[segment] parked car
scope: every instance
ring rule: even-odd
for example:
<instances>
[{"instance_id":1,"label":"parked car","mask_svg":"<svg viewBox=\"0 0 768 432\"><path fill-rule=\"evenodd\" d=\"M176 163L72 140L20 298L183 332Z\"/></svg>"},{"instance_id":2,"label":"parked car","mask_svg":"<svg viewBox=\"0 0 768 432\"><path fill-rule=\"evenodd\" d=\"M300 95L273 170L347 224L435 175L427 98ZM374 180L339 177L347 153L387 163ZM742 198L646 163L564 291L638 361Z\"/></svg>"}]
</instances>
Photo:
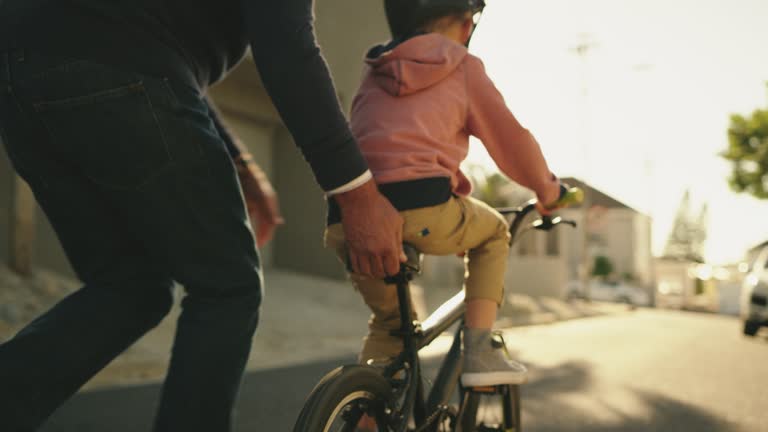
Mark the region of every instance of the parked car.
<instances>
[{"instance_id":1,"label":"parked car","mask_svg":"<svg viewBox=\"0 0 768 432\"><path fill-rule=\"evenodd\" d=\"M743 332L745 335L752 336L756 335L760 328L764 326L768 326L768 245L760 253L752 265L751 270L745 279L742 286L741 299L741 317L743 321Z\"/></svg>"},{"instance_id":2,"label":"parked car","mask_svg":"<svg viewBox=\"0 0 768 432\"><path fill-rule=\"evenodd\" d=\"M590 289L589 296L590 300L613 302L624 303L635 306L649 306L651 302L650 296L646 291L639 287L620 282L614 282L594 280L589 285ZM579 281L570 281L566 290L568 298L586 298L586 294L582 288L582 283Z\"/></svg>"}]
</instances>

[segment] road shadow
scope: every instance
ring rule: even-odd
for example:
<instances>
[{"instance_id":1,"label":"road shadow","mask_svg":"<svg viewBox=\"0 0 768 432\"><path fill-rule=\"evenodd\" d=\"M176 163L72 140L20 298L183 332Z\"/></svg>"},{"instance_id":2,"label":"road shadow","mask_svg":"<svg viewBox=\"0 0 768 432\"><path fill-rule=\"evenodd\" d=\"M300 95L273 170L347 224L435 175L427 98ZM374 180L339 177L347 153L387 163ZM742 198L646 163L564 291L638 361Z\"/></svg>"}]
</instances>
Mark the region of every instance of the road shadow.
<instances>
[{"instance_id":1,"label":"road shadow","mask_svg":"<svg viewBox=\"0 0 768 432\"><path fill-rule=\"evenodd\" d=\"M278 432L291 431L307 396L321 377L339 365L354 362L353 355L277 369L267 369L247 373L242 386L235 418L235 431L274 431ZM149 432L159 398L160 383L96 390L79 393L59 409L39 432Z\"/></svg>"},{"instance_id":2,"label":"road shadow","mask_svg":"<svg viewBox=\"0 0 768 432\"><path fill-rule=\"evenodd\" d=\"M530 366L532 379L521 390L523 405L523 423L527 432L647 432L651 431L739 432L743 429L699 407L659 394L645 390L628 388L620 389L622 394L618 400L602 392L593 378L592 366L583 362L568 362L551 367ZM485 398L483 402L486 410L496 411L497 421L501 418L500 410L495 410L498 402Z\"/></svg>"},{"instance_id":3,"label":"road shadow","mask_svg":"<svg viewBox=\"0 0 768 432\"><path fill-rule=\"evenodd\" d=\"M530 365L532 380L522 388L524 428L530 432L641 432L651 431L742 432L738 427L693 405L648 391L624 388L620 391L631 396L633 409L627 409L621 402L601 393L597 388L591 365L581 362L569 362L550 367ZM267 431L290 432L307 395L323 375L339 365L352 362L353 358L348 356L335 359L276 369L262 370L248 373L245 377L237 410L235 428L236 432ZM97 390L78 394L58 411L41 430L41 432L149 432L160 389L159 383L139 386ZM426 374L433 374L437 366L435 359L425 363Z\"/></svg>"},{"instance_id":4,"label":"road shadow","mask_svg":"<svg viewBox=\"0 0 768 432\"><path fill-rule=\"evenodd\" d=\"M560 402L556 396L543 399L532 399L527 388L523 393L524 405L523 418L527 431L544 432L575 432L579 431L602 432L694 431L699 432L742 432L744 429L699 408L681 401L650 392L639 390L633 391L633 397L644 407L645 415L630 414L612 401L593 397L601 407L600 417L610 416L611 420L597 420L576 405Z\"/></svg>"}]
</instances>

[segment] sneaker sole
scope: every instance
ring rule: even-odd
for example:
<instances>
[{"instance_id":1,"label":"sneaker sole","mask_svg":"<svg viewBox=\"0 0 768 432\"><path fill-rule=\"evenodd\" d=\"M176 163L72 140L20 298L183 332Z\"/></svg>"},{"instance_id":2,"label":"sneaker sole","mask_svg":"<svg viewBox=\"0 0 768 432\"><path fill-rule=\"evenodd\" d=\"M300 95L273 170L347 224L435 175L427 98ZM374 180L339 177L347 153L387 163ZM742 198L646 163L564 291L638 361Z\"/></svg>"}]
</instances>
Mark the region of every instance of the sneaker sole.
<instances>
[{"instance_id":1,"label":"sneaker sole","mask_svg":"<svg viewBox=\"0 0 768 432\"><path fill-rule=\"evenodd\" d=\"M462 385L465 387L479 387L501 385L507 385L524 384L528 381L527 373L505 372L486 372L482 373L463 373L461 377Z\"/></svg>"}]
</instances>

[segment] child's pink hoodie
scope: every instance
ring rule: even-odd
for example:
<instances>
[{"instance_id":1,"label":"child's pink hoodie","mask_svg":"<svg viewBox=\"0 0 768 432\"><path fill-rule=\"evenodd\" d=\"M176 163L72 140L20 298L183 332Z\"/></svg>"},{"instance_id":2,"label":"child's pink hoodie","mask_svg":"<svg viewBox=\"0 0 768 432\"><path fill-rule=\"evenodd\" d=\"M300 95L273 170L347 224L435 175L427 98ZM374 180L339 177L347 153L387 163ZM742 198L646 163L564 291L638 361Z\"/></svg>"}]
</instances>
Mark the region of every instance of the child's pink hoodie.
<instances>
[{"instance_id":1,"label":"child's pink hoodie","mask_svg":"<svg viewBox=\"0 0 768 432\"><path fill-rule=\"evenodd\" d=\"M353 132L376 180L380 184L435 177L450 177L453 192L459 195L469 195L472 185L458 167L467 155L470 134L480 139L502 172L518 183L533 190L541 197L557 198L551 194L557 181L551 173L536 140L516 119L507 107L503 98L487 75L480 59L468 53L465 47L439 34L427 34L412 38L375 58L369 55L363 81L352 106L351 123Z\"/></svg>"}]
</instances>

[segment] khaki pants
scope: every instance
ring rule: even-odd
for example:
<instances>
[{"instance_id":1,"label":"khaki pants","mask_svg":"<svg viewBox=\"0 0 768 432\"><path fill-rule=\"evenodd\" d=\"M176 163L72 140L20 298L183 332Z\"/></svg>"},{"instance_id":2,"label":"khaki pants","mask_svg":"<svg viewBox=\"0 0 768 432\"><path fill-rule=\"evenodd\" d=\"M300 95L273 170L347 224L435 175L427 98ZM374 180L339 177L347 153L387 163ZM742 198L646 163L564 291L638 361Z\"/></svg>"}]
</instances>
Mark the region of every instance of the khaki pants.
<instances>
[{"instance_id":1,"label":"khaki pants","mask_svg":"<svg viewBox=\"0 0 768 432\"><path fill-rule=\"evenodd\" d=\"M399 214L404 218L403 241L412 245L423 253L433 255L450 255L466 252L467 273L465 287L467 299L489 299L501 305L509 239L508 226L503 216L484 203L471 197L456 197L440 205L403 211ZM373 313L369 322L369 332L365 339L359 361L385 361L397 355L402 349L402 340L389 334L400 327L400 320L396 287L392 285L386 285L382 280L351 274L351 280ZM325 235L325 246L335 252L345 263L347 254L342 224L334 224L327 228Z\"/></svg>"}]
</instances>

